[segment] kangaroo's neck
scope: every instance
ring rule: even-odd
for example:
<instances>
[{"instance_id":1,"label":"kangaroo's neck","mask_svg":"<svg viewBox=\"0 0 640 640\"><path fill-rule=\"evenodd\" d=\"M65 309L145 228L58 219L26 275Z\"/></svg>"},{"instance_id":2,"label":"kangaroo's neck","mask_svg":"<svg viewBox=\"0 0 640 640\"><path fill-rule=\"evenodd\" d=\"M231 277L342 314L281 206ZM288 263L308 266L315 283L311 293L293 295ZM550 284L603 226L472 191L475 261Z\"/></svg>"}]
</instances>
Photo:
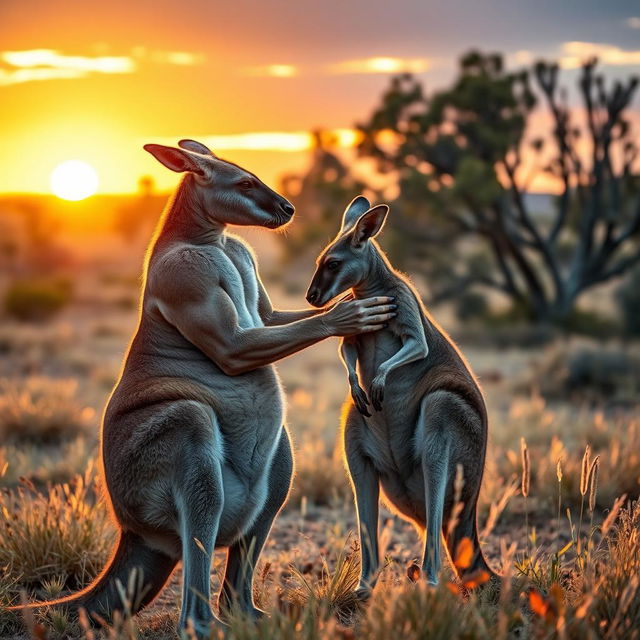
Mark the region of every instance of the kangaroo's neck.
<instances>
[{"instance_id":1,"label":"kangaroo's neck","mask_svg":"<svg viewBox=\"0 0 640 640\"><path fill-rule=\"evenodd\" d=\"M187 242L193 244L217 244L223 240L226 224L214 219L205 209L195 189L193 176L187 174L180 184L173 198L169 203L164 215L158 239Z\"/></svg>"},{"instance_id":2,"label":"kangaroo's neck","mask_svg":"<svg viewBox=\"0 0 640 640\"><path fill-rule=\"evenodd\" d=\"M369 242L366 250L368 253L366 257L367 261L367 267L365 275L361 282L353 288L354 294L357 298L364 298L387 295L397 287L398 277L384 255L379 248L374 242Z\"/></svg>"}]
</instances>

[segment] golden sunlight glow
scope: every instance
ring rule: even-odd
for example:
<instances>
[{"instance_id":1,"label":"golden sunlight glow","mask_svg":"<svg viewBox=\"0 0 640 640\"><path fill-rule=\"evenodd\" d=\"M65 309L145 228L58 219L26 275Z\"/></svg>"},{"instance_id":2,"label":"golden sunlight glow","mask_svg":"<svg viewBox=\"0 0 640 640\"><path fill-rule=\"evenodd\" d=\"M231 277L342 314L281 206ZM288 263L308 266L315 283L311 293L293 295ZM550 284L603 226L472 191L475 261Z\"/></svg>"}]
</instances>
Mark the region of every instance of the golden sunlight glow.
<instances>
[{"instance_id":1,"label":"golden sunlight glow","mask_svg":"<svg viewBox=\"0 0 640 640\"><path fill-rule=\"evenodd\" d=\"M216 152L235 150L294 152L306 151L312 148L314 144L314 137L312 133L306 131L286 132L272 131L274 132L251 132L238 134L216 135L207 135L195 134L185 136L201 141ZM353 129L339 128L325 131L326 136L332 140L333 145L339 148L352 148L360 141L361 134ZM153 140L161 144L175 145L175 138L159 138Z\"/></svg>"},{"instance_id":2,"label":"golden sunlight glow","mask_svg":"<svg viewBox=\"0 0 640 640\"><path fill-rule=\"evenodd\" d=\"M77 201L82 200L96 193L98 186L98 177L96 172L92 166L85 162L78 160L71 160L60 164L51 172L50 181L51 191L59 198L71 201Z\"/></svg>"},{"instance_id":3,"label":"golden sunlight glow","mask_svg":"<svg viewBox=\"0 0 640 640\"><path fill-rule=\"evenodd\" d=\"M63 55L54 50L46 49L37 49L21 51L7 51L2 54L2 59L7 63L15 67L27 68L36 67L50 67L88 72L113 73L131 73L135 68L135 64L128 56L100 56L96 57Z\"/></svg>"},{"instance_id":4,"label":"golden sunlight glow","mask_svg":"<svg viewBox=\"0 0 640 640\"><path fill-rule=\"evenodd\" d=\"M290 78L298 75L298 69L295 65L287 64L269 64L271 65L246 67L244 70L245 74L250 76L265 77Z\"/></svg>"},{"instance_id":5,"label":"golden sunlight glow","mask_svg":"<svg viewBox=\"0 0 640 640\"><path fill-rule=\"evenodd\" d=\"M430 61L426 58L406 58L379 56L342 62L329 66L329 72L339 74L364 73L380 74L405 72L416 73L421 73L427 71L430 67Z\"/></svg>"}]
</instances>

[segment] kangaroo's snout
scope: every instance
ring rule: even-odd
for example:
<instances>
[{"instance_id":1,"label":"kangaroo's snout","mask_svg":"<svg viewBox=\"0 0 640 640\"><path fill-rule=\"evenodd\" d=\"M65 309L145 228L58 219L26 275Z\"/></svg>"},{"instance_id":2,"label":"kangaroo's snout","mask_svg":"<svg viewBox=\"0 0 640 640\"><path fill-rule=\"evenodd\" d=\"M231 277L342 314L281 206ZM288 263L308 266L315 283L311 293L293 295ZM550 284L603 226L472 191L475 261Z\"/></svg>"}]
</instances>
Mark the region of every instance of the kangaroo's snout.
<instances>
[{"instance_id":1,"label":"kangaroo's snout","mask_svg":"<svg viewBox=\"0 0 640 640\"><path fill-rule=\"evenodd\" d=\"M319 297L319 291L314 287L310 287L306 295L306 299L311 305L315 306L318 301Z\"/></svg>"},{"instance_id":2,"label":"kangaroo's snout","mask_svg":"<svg viewBox=\"0 0 640 640\"><path fill-rule=\"evenodd\" d=\"M290 217L292 217L295 211L295 208L289 201L285 200L280 205L281 208L284 213Z\"/></svg>"}]
</instances>

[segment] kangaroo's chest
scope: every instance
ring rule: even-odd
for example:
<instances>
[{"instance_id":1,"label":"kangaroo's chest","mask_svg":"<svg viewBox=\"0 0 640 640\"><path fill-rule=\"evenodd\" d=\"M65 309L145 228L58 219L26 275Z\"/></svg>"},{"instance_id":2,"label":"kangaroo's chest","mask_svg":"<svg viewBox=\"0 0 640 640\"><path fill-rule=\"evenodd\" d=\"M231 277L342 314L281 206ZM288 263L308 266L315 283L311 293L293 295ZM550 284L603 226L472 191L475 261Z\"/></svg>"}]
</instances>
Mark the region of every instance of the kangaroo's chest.
<instances>
[{"instance_id":1,"label":"kangaroo's chest","mask_svg":"<svg viewBox=\"0 0 640 640\"><path fill-rule=\"evenodd\" d=\"M360 377L363 382L368 386L376 374L380 365L391 357L401 348L402 344L400 338L395 334L393 324L388 329L359 335L356 339L356 345L358 356L358 364Z\"/></svg>"},{"instance_id":2,"label":"kangaroo's chest","mask_svg":"<svg viewBox=\"0 0 640 640\"><path fill-rule=\"evenodd\" d=\"M220 282L225 291L231 299L236 309L239 325L243 328L248 328L264 326L258 310L259 292L257 275L253 263L239 251L231 248L220 256L219 265Z\"/></svg>"}]
</instances>

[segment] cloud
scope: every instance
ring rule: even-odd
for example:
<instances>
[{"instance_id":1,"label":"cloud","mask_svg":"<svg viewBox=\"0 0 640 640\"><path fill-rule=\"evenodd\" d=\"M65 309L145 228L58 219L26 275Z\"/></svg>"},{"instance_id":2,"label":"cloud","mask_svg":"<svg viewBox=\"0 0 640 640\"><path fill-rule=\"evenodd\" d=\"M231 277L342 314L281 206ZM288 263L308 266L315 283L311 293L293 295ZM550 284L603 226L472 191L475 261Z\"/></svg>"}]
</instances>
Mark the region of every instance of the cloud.
<instances>
[{"instance_id":1,"label":"cloud","mask_svg":"<svg viewBox=\"0 0 640 640\"><path fill-rule=\"evenodd\" d=\"M595 56L603 64L617 66L627 66L640 65L640 50L624 50L615 45L577 41L565 42L562 46L562 53L559 59L560 66L564 68L576 68L581 66L584 61Z\"/></svg>"},{"instance_id":2,"label":"cloud","mask_svg":"<svg viewBox=\"0 0 640 640\"><path fill-rule=\"evenodd\" d=\"M629 17L626 21L626 25L631 28L636 29L640 29L640 17L636 16L632 17Z\"/></svg>"},{"instance_id":3,"label":"cloud","mask_svg":"<svg viewBox=\"0 0 640 640\"><path fill-rule=\"evenodd\" d=\"M307 131L286 132L269 131L265 132L251 132L238 134L216 135L202 135L188 136L205 144L217 153L230 150L297 152L304 151L312 148L315 142L313 134ZM352 129L344 128L326 131L324 134L332 138L332 142L339 148L351 148L359 141L359 133ZM177 141L173 138L154 138L154 142L171 146L175 146ZM150 141L145 139L145 143Z\"/></svg>"},{"instance_id":4,"label":"cloud","mask_svg":"<svg viewBox=\"0 0 640 640\"><path fill-rule=\"evenodd\" d=\"M316 73L324 75L363 74L389 74L406 72L411 73L423 73L431 67L432 61L426 58L407 58L378 56L344 61L324 66L311 67L306 69L306 73ZM251 76L289 78L299 76L304 70L297 66L290 64L269 64L271 65L244 67L243 74Z\"/></svg>"},{"instance_id":5,"label":"cloud","mask_svg":"<svg viewBox=\"0 0 640 640\"><path fill-rule=\"evenodd\" d=\"M132 51L133 57L140 60L147 60L159 64L167 64L181 66L193 66L201 64L205 61L205 56L200 53L196 53L185 51L173 51L149 50L143 46L137 46Z\"/></svg>"},{"instance_id":6,"label":"cloud","mask_svg":"<svg viewBox=\"0 0 640 640\"><path fill-rule=\"evenodd\" d=\"M4 86L42 80L83 78L93 74L131 74L138 70L140 62L185 66L200 64L204 61L204 55L183 51L148 51L143 47L136 47L129 56L92 56L66 55L52 49L40 49L0 52L0 86Z\"/></svg>"},{"instance_id":7,"label":"cloud","mask_svg":"<svg viewBox=\"0 0 640 640\"><path fill-rule=\"evenodd\" d=\"M246 67L243 71L245 75L260 77L269 77L288 78L297 76L299 73L299 69L295 65L287 64L270 64L270 65Z\"/></svg>"},{"instance_id":8,"label":"cloud","mask_svg":"<svg viewBox=\"0 0 640 640\"><path fill-rule=\"evenodd\" d=\"M328 66L327 71L332 74L387 74L408 72L409 73L422 73L428 70L431 66L431 61L426 58L412 58L390 57L381 56L379 57L371 57L340 62Z\"/></svg>"}]
</instances>

